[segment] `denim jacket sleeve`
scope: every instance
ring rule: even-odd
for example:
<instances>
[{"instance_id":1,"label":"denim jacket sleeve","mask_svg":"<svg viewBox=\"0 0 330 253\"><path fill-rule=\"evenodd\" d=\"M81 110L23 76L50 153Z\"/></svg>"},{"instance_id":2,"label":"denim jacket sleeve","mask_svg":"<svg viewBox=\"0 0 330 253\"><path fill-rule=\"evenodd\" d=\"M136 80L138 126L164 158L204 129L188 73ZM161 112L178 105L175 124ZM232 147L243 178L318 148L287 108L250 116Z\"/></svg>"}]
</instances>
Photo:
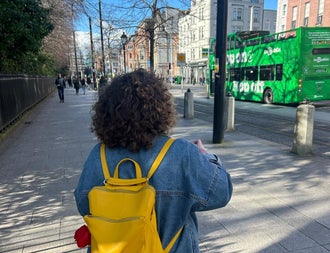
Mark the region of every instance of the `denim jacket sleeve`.
<instances>
[{"instance_id":1,"label":"denim jacket sleeve","mask_svg":"<svg viewBox=\"0 0 330 253\"><path fill-rule=\"evenodd\" d=\"M214 209L226 206L226 205L231 199L233 189L230 175L229 174L222 165L219 156L212 154L201 154L195 145L188 145L187 163L186 165L189 169L187 180L191 182L191 193L196 195L193 197L198 200L192 207L192 211L201 211Z\"/></svg>"},{"instance_id":2,"label":"denim jacket sleeve","mask_svg":"<svg viewBox=\"0 0 330 253\"><path fill-rule=\"evenodd\" d=\"M89 210L88 193L94 186L99 185L99 186L103 185L103 174L99 156L99 152L100 146L98 143L92 150L89 155L85 162L84 167L77 186L74 192L77 208L79 212L82 216L89 214Z\"/></svg>"}]
</instances>

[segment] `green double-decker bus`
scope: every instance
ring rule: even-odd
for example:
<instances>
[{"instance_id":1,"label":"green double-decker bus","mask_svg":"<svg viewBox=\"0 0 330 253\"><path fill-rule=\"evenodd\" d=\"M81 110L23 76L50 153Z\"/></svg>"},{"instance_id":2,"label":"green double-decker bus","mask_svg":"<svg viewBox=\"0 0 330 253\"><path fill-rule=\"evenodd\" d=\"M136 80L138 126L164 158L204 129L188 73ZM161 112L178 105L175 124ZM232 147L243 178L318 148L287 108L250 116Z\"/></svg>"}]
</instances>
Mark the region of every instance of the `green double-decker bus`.
<instances>
[{"instance_id":1,"label":"green double-decker bus","mask_svg":"<svg viewBox=\"0 0 330 253\"><path fill-rule=\"evenodd\" d=\"M301 27L296 29L274 34L268 34L262 31L250 32L238 32L228 35L227 50L227 61L226 70L227 74L226 87L226 92L230 92L236 99L243 100L263 102L269 104L273 103L286 104L297 104L306 101L330 100L330 27Z\"/></svg>"}]
</instances>

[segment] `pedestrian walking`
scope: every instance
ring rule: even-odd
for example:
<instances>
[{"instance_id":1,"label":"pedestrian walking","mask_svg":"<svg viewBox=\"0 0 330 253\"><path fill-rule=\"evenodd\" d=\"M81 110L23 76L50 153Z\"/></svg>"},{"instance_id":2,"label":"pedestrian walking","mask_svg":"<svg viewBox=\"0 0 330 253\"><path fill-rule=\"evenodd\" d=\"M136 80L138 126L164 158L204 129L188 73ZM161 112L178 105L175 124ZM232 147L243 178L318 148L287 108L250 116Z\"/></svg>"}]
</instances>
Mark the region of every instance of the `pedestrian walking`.
<instances>
[{"instance_id":1,"label":"pedestrian walking","mask_svg":"<svg viewBox=\"0 0 330 253\"><path fill-rule=\"evenodd\" d=\"M59 73L57 78L55 80L55 85L57 86L58 94L60 101L60 103L64 103L64 93L65 81L61 74Z\"/></svg>"},{"instance_id":2,"label":"pedestrian walking","mask_svg":"<svg viewBox=\"0 0 330 253\"><path fill-rule=\"evenodd\" d=\"M86 91L86 83L84 78L83 77L80 81L82 90L84 95L85 95Z\"/></svg>"},{"instance_id":3,"label":"pedestrian walking","mask_svg":"<svg viewBox=\"0 0 330 253\"><path fill-rule=\"evenodd\" d=\"M91 88L91 86L92 82L90 76L87 76L87 85L89 87L87 87L89 91Z\"/></svg>"},{"instance_id":4,"label":"pedestrian walking","mask_svg":"<svg viewBox=\"0 0 330 253\"><path fill-rule=\"evenodd\" d=\"M79 80L74 76L73 79L73 84L74 88L76 91L76 95L78 95L79 94L80 84Z\"/></svg>"},{"instance_id":5,"label":"pedestrian walking","mask_svg":"<svg viewBox=\"0 0 330 253\"><path fill-rule=\"evenodd\" d=\"M205 81L205 77L203 76L201 76L200 79L200 85L203 86L204 86Z\"/></svg>"},{"instance_id":6,"label":"pedestrian walking","mask_svg":"<svg viewBox=\"0 0 330 253\"><path fill-rule=\"evenodd\" d=\"M77 186L74 193L78 210L82 216L90 214L88 194L94 186L103 186L104 178L101 165L100 150L101 142L106 145L106 154L110 175L114 175L116 164L124 158L130 157L141 166L142 174L146 176L154 159L164 144L170 138L169 134L176 123L177 115L172 95L163 81L150 72L141 69L114 78L110 85L106 86L93 108L94 113L92 117L92 130L99 139L99 143L94 146L86 160ZM198 229L198 223L195 212L200 211L205 211L223 207L230 201L232 193L232 185L230 176L222 165L219 156L207 152L200 140L190 142L184 139L177 138L170 147L157 170L148 182L156 189L156 211L158 230L163 245L167 245L179 230L183 228L171 251L173 253L199 252ZM121 163L119 176L123 178L131 178L132 174L130 163Z\"/></svg>"},{"instance_id":7,"label":"pedestrian walking","mask_svg":"<svg viewBox=\"0 0 330 253\"><path fill-rule=\"evenodd\" d=\"M72 87L72 80L70 76L69 76L67 80L69 87Z\"/></svg>"}]
</instances>

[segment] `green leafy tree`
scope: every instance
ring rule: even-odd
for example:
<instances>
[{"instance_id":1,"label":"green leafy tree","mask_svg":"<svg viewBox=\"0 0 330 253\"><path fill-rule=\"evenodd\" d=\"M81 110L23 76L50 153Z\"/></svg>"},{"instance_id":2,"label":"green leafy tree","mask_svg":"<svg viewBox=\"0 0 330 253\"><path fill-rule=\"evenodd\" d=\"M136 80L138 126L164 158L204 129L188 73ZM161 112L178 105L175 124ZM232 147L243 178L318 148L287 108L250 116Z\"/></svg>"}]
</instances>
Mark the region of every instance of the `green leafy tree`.
<instances>
[{"instance_id":1,"label":"green leafy tree","mask_svg":"<svg viewBox=\"0 0 330 253\"><path fill-rule=\"evenodd\" d=\"M31 73L35 72L38 67L42 66L45 68L44 64L48 64L52 61L40 52L43 40L53 29L53 25L49 20L50 10L42 7L41 1L37 0L0 0L0 7L0 73L11 73L16 72Z\"/></svg>"}]
</instances>

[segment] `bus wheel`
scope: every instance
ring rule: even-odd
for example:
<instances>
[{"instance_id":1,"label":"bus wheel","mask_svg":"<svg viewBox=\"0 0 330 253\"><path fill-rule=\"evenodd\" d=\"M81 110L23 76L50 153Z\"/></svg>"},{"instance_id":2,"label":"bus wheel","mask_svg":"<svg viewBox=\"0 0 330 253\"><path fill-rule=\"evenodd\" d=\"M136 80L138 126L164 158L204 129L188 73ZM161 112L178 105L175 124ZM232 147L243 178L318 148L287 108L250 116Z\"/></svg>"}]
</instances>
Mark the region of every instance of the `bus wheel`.
<instances>
[{"instance_id":1,"label":"bus wheel","mask_svg":"<svg viewBox=\"0 0 330 253\"><path fill-rule=\"evenodd\" d=\"M273 93L271 89L269 88L265 90L263 96L263 102L266 104L272 104L273 102Z\"/></svg>"}]
</instances>

